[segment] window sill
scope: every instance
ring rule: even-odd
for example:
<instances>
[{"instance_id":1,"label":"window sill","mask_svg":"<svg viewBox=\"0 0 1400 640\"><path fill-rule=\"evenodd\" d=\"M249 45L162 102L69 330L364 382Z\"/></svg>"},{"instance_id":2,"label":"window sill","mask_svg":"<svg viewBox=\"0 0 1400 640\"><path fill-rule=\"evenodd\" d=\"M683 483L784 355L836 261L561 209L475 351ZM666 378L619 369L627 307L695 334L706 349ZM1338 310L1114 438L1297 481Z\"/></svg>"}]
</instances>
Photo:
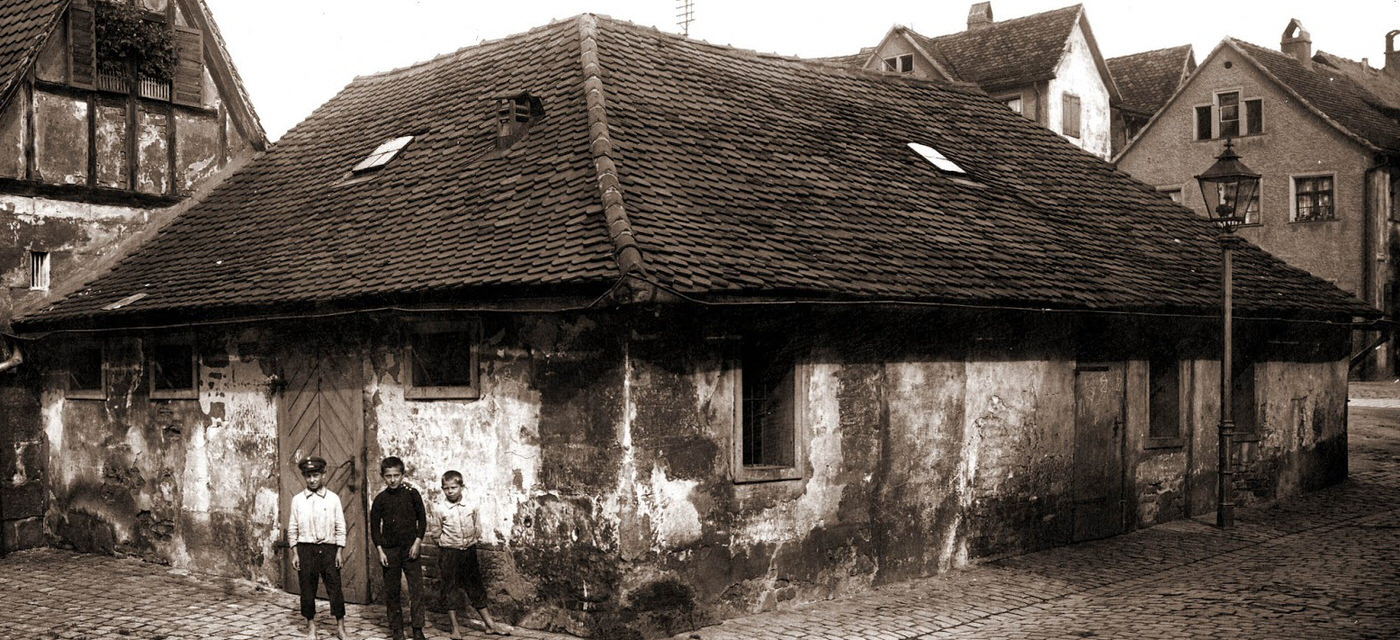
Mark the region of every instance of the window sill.
<instances>
[{"instance_id":1,"label":"window sill","mask_svg":"<svg viewBox=\"0 0 1400 640\"><path fill-rule=\"evenodd\" d=\"M1184 445L1184 439L1181 437L1149 437L1144 445L1144 449L1152 450L1167 449L1181 449Z\"/></svg>"},{"instance_id":2,"label":"window sill","mask_svg":"<svg viewBox=\"0 0 1400 640\"><path fill-rule=\"evenodd\" d=\"M799 480L803 479L803 474L800 468L796 467L767 465L745 466L737 471L733 483L738 484L745 484Z\"/></svg>"},{"instance_id":3,"label":"window sill","mask_svg":"<svg viewBox=\"0 0 1400 640\"><path fill-rule=\"evenodd\" d=\"M476 387L464 386L444 386L440 387L409 387L404 390L404 398L414 400L476 400L480 398L480 391Z\"/></svg>"},{"instance_id":4,"label":"window sill","mask_svg":"<svg viewBox=\"0 0 1400 640\"><path fill-rule=\"evenodd\" d=\"M1329 219L1307 220L1290 220L1288 224L1315 224L1322 223L1335 222L1339 220L1336 218L1331 218Z\"/></svg>"},{"instance_id":5,"label":"window sill","mask_svg":"<svg viewBox=\"0 0 1400 640\"><path fill-rule=\"evenodd\" d=\"M193 400L198 399L198 389L182 389L180 390L171 390L151 391L148 397L151 400Z\"/></svg>"}]
</instances>

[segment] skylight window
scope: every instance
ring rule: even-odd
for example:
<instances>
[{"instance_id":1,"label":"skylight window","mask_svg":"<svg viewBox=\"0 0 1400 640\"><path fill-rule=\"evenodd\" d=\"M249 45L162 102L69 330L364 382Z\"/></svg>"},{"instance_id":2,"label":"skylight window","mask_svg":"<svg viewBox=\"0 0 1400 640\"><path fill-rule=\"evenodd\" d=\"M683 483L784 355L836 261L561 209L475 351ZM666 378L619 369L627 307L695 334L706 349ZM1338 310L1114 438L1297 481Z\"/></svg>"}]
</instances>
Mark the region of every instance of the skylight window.
<instances>
[{"instance_id":1,"label":"skylight window","mask_svg":"<svg viewBox=\"0 0 1400 640\"><path fill-rule=\"evenodd\" d=\"M910 143L907 146L916 152L940 170L949 173L966 174L965 170L932 147L918 143Z\"/></svg>"},{"instance_id":2,"label":"skylight window","mask_svg":"<svg viewBox=\"0 0 1400 640\"><path fill-rule=\"evenodd\" d=\"M351 169L352 173L359 174L383 167L389 162L415 137L410 135L394 138L380 145L367 157Z\"/></svg>"}]
</instances>

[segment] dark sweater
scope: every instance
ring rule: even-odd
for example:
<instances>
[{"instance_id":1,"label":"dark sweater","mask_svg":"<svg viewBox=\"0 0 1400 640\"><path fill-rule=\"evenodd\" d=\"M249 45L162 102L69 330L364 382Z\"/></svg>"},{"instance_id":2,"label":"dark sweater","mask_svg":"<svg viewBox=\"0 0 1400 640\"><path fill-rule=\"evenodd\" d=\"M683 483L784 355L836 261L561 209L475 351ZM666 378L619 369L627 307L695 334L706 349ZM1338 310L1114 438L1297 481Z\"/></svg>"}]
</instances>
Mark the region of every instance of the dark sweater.
<instances>
[{"instance_id":1,"label":"dark sweater","mask_svg":"<svg viewBox=\"0 0 1400 640\"><path fill-rule=\"evenodd\" d=\"M389 548L394 547L409 546L417 539L423 538L426 532L426 513L420 494L414 489L402 484L398 489L385 489L374 499L370 514L370 530L373 543L377 546Z\"/></svg>"}]
</instances>

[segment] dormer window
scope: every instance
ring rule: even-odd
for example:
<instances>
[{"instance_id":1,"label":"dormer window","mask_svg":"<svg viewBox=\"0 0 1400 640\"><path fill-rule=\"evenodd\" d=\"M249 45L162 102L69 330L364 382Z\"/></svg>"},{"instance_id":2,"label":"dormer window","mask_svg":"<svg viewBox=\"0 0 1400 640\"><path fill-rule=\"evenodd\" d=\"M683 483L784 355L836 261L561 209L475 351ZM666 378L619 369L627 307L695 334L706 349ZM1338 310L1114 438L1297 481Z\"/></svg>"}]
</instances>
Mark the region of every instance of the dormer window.
<instances>
[{"instance_id":1,"label":"dormer window","mask_svg":"<svg viewBox=\"0 0 1400 640\"><path fill-rule=\"evenodd\" d=\"M908 73L912 73L913 69L913 54L902 55L884 58L882 61L882 70L887 72Z\"/></svg>"},{"instance_id":2,"label":"dormer window","mask_svg":"<svg viewBox=\"0 0 1400 640\"><path fill-rule=\"evenodd\" d=\"M381 168L388 163L414 139L413 135L397 137L383 143L377 147L364 159L352 168L351 173L358 176Z\"/></svg>"},{"instance_id":3,"label":"dormer window","mask_svg":"<svg viewBox=\"0 0 1400 640\"><path fill-rule=\"evenodd\" d=\"M532 123L543 117L544 113L541 99L526 92L516 94L498 99L496 113L498 131L497 142L497 149L505 149L523 137Z\"/></svg>"},{"instance_id":4,"label":"dormer window","mask_svg":"<svg viewBox=\"0 0 1400 640\"><path fill-rule=\"evenodd\" d=\"M911 143L907 146L917 153L940 170L947 173L962 175L966 175L966 171L945 156L937 150L929 146L918 143Z\"/></svg>"}]
</instances>

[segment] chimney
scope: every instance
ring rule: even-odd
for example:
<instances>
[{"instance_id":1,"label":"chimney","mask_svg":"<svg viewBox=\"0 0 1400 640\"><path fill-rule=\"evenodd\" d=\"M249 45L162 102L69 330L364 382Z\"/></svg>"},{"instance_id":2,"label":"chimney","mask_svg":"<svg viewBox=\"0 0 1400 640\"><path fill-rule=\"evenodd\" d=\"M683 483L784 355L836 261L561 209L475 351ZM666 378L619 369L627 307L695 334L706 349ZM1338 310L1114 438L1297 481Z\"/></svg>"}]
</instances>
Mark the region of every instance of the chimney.
<instances>
[{"instance_id":1,"label":"chimney","mask_svg":"<svg viewBox=\"0 0 1400 640\"><path fill-rule=\"evenodd\" d=\"M1400 35L1400 30L1393 30L1386 34L1386 49L1384 71L1389 75L1400 78L1400 51L1396 51L1395 46L1396 35Z\"/></svg>"},{"instance_id":2,"label":"chimney","mask_svg":"<svg viewBox=\"0 0 1400 640\"><path fill-rule=\"evenodd\" d=\"M967 29L970 30L990 26L994 21L990 2L978 2L971 5L967 20Z\"/></svg>"},{"instance_id":3,"label":"chimney","mask_svg":"<svg viewBox=\"0 0 1400 640\"><path fill-rule=\"evenodd\" d=\"M1299 20L1295 19L1290 20L1282 35L1280 46L1282 52L1295 58L1306 68L1312 68L1312 56L1310 35L1302 26Z\"/></svg>"}]
</instances>

